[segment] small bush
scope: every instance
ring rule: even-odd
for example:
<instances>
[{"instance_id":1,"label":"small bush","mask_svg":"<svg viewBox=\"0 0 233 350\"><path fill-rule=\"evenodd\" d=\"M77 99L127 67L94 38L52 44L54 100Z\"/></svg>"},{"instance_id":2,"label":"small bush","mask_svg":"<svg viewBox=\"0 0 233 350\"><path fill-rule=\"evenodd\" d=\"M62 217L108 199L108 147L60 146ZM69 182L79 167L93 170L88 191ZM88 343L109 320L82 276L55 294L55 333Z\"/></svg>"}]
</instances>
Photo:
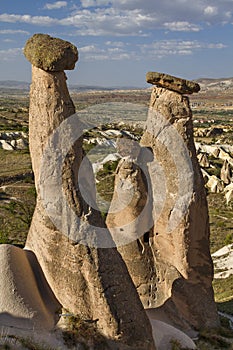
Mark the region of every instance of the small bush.
<instances>
[{"instance_id":1,"label":"small bush","mask_svg":"<svg viewBox=\"0 0 233 350\"><path fill-rule=\"evenodd\" d=\"M176 339L172 339L170 342L171 346L172 346L172 350L188 350L188 348L183 348L180 342Z\"/></svg>"},{"instance_id":2,"label":"small bush","mask_svg":"<svg viewBox=\"0 0 233 350\"><path fill-rule=\"evenodd\" d=\"M230 349L231 347L230 343L221 337L220 335L216 334L207 333L203 334L202 332L201 339L202 339L206 341L213 346L213 349Z\"/></svg>"},{"instance_id":3,"label":"small bush","mask_svg":"<svg viewBox=\"0 0 233 350\"><path fill-rule=\"evenodd\" d=\"M226 236L224 243L225 241L225 245L229 245L229 244L233 243L233 233L228 233Z\"/></svg>"},{"instance_id":4,"label":"small bush","mask_svg":"<svg viewBox=\"0 0 233 350\"><path fill-rule=\"evenodd\" d=\"M0 231L0 244L11 244L12 241L9 239L7 233Z\"/></svg>"}]
</instances>

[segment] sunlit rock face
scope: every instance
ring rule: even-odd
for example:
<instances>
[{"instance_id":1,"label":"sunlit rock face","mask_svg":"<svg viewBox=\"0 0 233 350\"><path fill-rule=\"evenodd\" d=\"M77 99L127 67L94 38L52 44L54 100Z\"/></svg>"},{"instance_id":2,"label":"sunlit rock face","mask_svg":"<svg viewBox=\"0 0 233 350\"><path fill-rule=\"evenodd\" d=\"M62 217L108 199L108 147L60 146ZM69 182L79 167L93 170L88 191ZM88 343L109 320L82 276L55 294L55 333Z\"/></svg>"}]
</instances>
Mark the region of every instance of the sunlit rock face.
<instances>
[{"instance_id":1,"label":"sunlit rock face","mask_svg":"<svg viewBox=\"0 0 233 350\"><path fill-rule=\"evenodd\" d=\"M41 266L46 278L56 297L63 307L78 317L82 323L90 321L96 333L100 333L110 341L109 349L126 349L155 350L151 326L123 260L114 247L114 243L98 211L93 209L86 203L81 194L78 176L82 160L84 156L82 148L82 131L65 156L63 164L59 163L62 150L73 136L73 130L68 119L75 114L75 109L67 88L65 74L62 69L72 69L77 59L77 49L63 41L42 36L29 39L25 49L26 56L32 63L32 81L30 93L29 132L30 149L37 193L37 203L25 248L34 252ZM93 177L92 170L88 164L82 184L87 192ZM56 54L57 45L66 48L59 53L59 59L47 64L47 58ZM103 249L102 245L98 246L100 230L104 230L108 248ZM34 51L39 50L42 63L38 64L37 58L31 57L31 44ZM61 183L60 189L53 180L60 173ZM44 45L42 51L41 44L45 39L56 45ZM51 209L55 211L61 208L60 215L53 217ZM47 186L45 191L42 179L47 182L51 181L51 187ZM87 235L92 245L83 244ZM66 204L59 202L61 192ZM55 133L59 128L64 131L59 134ZM80 124L77 119L77 128L81 128ZM67 128L60 127L66 122ZM59 198L56 203L53 198Z\"/></svg>"},{"instance_id":2,"label":"sunlit rock face","mask_svg":"<svg viewBox=\"0 0 233 350\"><path fill-rule=\"evenodd\" d=\"M192 328L216 327L219 322L212 289L213 267L209 249L209 221L207 201L203 178L197 158L193 137L192 113L190 107L188 97L183 95L199 91L199 85L182 79L155 72L148 72L147 81L155 85L152 91L148 115L144 133L141 140L141 150L137 156L133 157L135 162L120 161L116 174L115 188L109 214L107 218L107 224L114 237L126 238L134 236L135 240L123 246L117 247L125 261L145 308L153 308L153 316L159 318L161 314L169 321L185 330ZM134 195L125 210L115 210L126 201L127 191L123 189L126 179L133 189ZM151 153L151 157L144 157L144 162L140 162L140 153L145 149ZM127 222L132 222L125 231L123 225ZM145 213L140 217L144 207Z\"/></svg>"},{"instance_id":3,"label":"sunlit rock face","mask_svg":"<svg viewBox=\"0 0 233 350\"><path fill-rule=\"evenodd\" d=\"M189 325L198 329L205 327L214 327L218 325L218 317L214 301L212 285L213 273L213 267L209 249L209 221L207 201L203 178L197 158L193 137L192 113L189 104L189 98L183 95L187 89L173 89L173 83L169 86L154 87L152 91L148 118L145 131L140 143L145 147L150 147L153 152L154 160L149 165L152 189L154 222L153 235L150 242L154 253L157 276L157 299L156 306L164 309L177 324ZM189 89L188 94L199 90L197 84L185 82ZM159 164L164 174L159 176L159 171L155 171ZM163 187L162 183L164 184L165 196Z\"/></svg>"}]
</instances>

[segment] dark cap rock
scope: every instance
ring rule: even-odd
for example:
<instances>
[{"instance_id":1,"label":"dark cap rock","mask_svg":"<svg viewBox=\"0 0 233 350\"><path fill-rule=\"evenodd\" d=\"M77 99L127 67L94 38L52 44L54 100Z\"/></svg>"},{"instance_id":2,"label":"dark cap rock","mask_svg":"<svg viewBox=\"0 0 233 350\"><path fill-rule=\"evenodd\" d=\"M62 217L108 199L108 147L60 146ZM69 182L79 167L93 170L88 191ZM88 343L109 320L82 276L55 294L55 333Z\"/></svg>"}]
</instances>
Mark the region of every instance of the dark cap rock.
<instances>
[{"instance_id":1,"label":"dark cap rock","mask_svg":"<svg viewBox=\"0 0 233 350\"><path fill-rule=\"evenodd\" d=\"M27 41L24 50L24 54L27 59L31 62L31 64L46 71L52 71L50 72L59 71L70 70L74 69L76 63L78 59L78 50L74 45L67 41L58 38L54 38L46 34L35 34Z\"/></svg>"},{"instance_id":2,"label":"dark cap rock","mask_svg":"<svg viewBox=\"0 0 233 350\"><path fill-rule=\"evenodd\" d=\"M195 82L175 77L167 74L156 72L148 72L146 76L146 81L151 84L166 88L173 91L177 92L181 94L191 94L195 92L199 92L200 88L199 84L195 83Z\"/></svg>"}]
</instances>

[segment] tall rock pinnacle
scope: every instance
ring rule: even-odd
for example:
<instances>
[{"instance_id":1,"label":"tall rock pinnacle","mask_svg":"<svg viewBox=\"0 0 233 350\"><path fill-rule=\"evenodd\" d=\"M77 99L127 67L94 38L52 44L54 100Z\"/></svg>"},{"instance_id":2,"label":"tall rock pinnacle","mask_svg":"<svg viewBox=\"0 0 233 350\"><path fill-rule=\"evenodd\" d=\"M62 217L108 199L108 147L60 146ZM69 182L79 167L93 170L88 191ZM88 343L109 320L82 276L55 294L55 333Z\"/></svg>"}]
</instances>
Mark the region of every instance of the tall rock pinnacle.
<instances>
[{"instance_id":1,"label":"tall rock pinnacle","mask_svg":"<svg viewBox=\"0 0 233 350\"><path fill-rule=\"evenodd\" d=\"M98 332L110 341L110 349L155 350L150 324L124 262L115 248L96 248L82 244L77 240L64 234L61 229L56 227L48 214L46 205L42 200L41 186L40 179L42 170L40 165L50 138L59 127L75 113L75 109L67 88L64 69L73 69L78 57L77 49L69 43L41 34L36 34L27 42L24 53L32 64L32 81L30 95L29 125L30 133L30 149L37 193L37 203L27 240L26 249L32 250L36 255L48 282L57 298L64 308L78 317L81 323L88 319L94 324ZM80 166L84 156L82 148L82 135L74 143L65 158L62 168L62 188L56 190L64 193L70 206L78 217L84 224L85 233L97 239L98 233L96 228L104 226L100 213L89 206L82 197L78 179ZM59 159L58 151L60 138L56 137L53 141L55 145L55 155ZM64 145L72 135L71 128L66 128ZM48 177L53 178L59 170L54 167L48 171ZM64 212L59 219L64 226L69 221ZM55 208L57 204L52 202L47 204ZM53 188L49 189L53 198ZM47 164L51 168L49 160ZM77 128L79 123L77 119Z\"/></svg>"},{"instance_id":2,"label":"tall rock pinnacle","mask_svg":"<svg viewBox=\"0 0 233 350\"><path fill-rule=\"evenodd\" d=\"M199 91L199 85L193 82L156 72L148 72L147 81L157 86L152 89L151 98L145 130L141 140L141 150L146 149L150 153L151 157L141 155L145 163L140 165L140 153L135 164L126 160L120 162L116 174L114 194L107 219L107 224L116 241L119 236L122 242L132 236L131 243L117 248L124 259L144 306L151 317L162 318L184 330L216 327L219 323L212 287L213 267L209 249L209 221L207 201L202 174L197 159L193 136L192 114L188 97L183 95ZM131 200L125 210L116 211L116 207L121 203L126 203L127 192L132 191ZM128 226L128 230L124 230L127 220L135 225ZM123 187L124 181L128 181L127 191ZM143 207L145 212L143 218L139 220ZM148 224L152 215L152 224Z\"/></svg>"},{"instance_id":3,"label":"tall rock pinnacle","mask_svg":"<svg viewBox=\"0 0 233 350\"><path fill-rule=\"evenodd\" d=\"M147 80L158 86L153 87L151 96L148 119L141 143L144 147L148 147L153 151L154 161L148 164L151 181L153 202L154 203L153 212L154 221L153 236L149 242L154 254L158 279L157 286L158 297L154 307L159 307L179 324L186 324L197 329L205 327L214 327L218 325L218 317L214 301L212 285L213 273L213 267L209 249L209 219L207 202L203 179L197 158L193 137L192 113L189 104L189 98L182 94L197 92L199 88L198 84L162 74L153 72L147 74ZM159 165L163 170L163 176L158 182L158 173L155 167ZM162 203L157 203L163 197Z\"/></svg>"}]
</instances>

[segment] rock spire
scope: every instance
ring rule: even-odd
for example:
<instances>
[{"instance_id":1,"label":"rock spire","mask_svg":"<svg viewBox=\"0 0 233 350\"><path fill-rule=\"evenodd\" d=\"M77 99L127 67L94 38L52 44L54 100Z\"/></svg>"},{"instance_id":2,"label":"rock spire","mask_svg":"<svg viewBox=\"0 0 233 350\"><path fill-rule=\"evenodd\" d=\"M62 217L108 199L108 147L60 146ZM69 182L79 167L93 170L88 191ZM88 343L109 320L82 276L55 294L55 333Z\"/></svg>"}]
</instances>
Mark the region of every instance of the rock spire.
<instances>
[{"instance_id":1,"label":"rock spire","mask_svg":"<svg viewBox=\"0 0 233 350\"><path fill-rule=\"evenodd\" d=\"M66 309L80 319L80 322L91 321L96 332L104 336L109 342L110 349L155 350L151 326L122 258L115 248L95 248L80 243L80 240L63 234L62 230L56 227L48 214L46 206L41 197L41 170L40 165L50 138L61 124L75 113L75 109L67 88L64 69L72 69L77 59L77 49L69 43L40 34L32 37L27 43L25 49L26 56L32 63L32 81L30 93L29 127L30 131L29 139L33 170L35 175L35 182L38 196L36 207L27 240L26 248L34 252L41 266L47 280L59 302ZM62 164L62 188L47 188L53 197L54 191L63 192L70 206L78 219L82 220L83 226L79 228L84 230L85 234L97 239L98 234L97 229L104 226L100 213L90 207L82 197L78 179L80 166L84 156L82 148L82 135L74 143L65 158L64 164ZM72 128L68 126L65 131L64 146L72 135ZM52 180L59 169L55 167L48 170L48 175ZM62 224L66 225L69 220L64 211L60 219ZM55 147L55 156L62 138L56 137L54 141ZM54 208L60 203L51 203ZM47 164L51 168L49 160ZM78 238L80 232L76 232ZM88 172L92 172L89 167ZM77 119L77 128L79 123Z\"/></svg>"},{"instance_id":2,"label":"rock spire","mask_svg":"<svg viewBox=\"0 0 233 350\"><path fill-rule=\"evenodd\" d=\"M208 208L203 178L197 158L193 137L192 113L190 107L188 98L182 94L200 91L198 84L172 77L168 79L159 73L153 73L153 77L157 76L159 81L152 80L158 86L153 88L151 96L148 118L141 143L144 147L148 147L153 151L154 159L149 165L149 170L152 187L154 226L150 244L154 254L157 274L157 292L159 296L155 305L166 312L177 323L189 325L197 330L206 327L214 327L218 325L218 317L212 289L213 267L209 249L209 237L210 233L209 224ZM163 198L162 187L158 182L158 174L155 167L159 165L163 170L163 180L166 191L162 206L157 204L158 198Z\"/></svg>"},{"instance_id":3,"label":"rock spire","mask_svg":"<svg viewBox=\"0 0 233 350\"><path fill-rule=\"evenodd\" d=\"M143 231L143 226L138 223L137 228L133 227L124 235L129 236L138 229L140 235L135 241L118 249L126 263L145 308L150 309L147 314L162 318L184 330L216 327L219 323L212 287L213 267L209 249L209 221L207 201L202 174L198 162L193 137L192 113L190 107L188 97L183 95L199 91L199 85L193 82L151 71L147 76L147 81L158 86L152 89L149 111L144 133L141 140L141 146L149 150L152 156L146 167L140 169L149 174L145 179L137 168L137 176L134 175L136 170L136 166L128 163L128 181L131 181L136 197L138 192L142 191L141 206L146 205L145 195L150 197L151 206L147 208L147 219L152 215L153 223ZM124 201L125 191L119 191L119 183L126 172L126 162L120 162L116 176L115 191L110 209L115 207L117 203ZM110 213L107 219L107 223L113 235L122 230L122 213ZM137 216L137 203L131 200L131 214ZM134 259L129 258L133 255Z\"/></svg>"}]
</instances>

